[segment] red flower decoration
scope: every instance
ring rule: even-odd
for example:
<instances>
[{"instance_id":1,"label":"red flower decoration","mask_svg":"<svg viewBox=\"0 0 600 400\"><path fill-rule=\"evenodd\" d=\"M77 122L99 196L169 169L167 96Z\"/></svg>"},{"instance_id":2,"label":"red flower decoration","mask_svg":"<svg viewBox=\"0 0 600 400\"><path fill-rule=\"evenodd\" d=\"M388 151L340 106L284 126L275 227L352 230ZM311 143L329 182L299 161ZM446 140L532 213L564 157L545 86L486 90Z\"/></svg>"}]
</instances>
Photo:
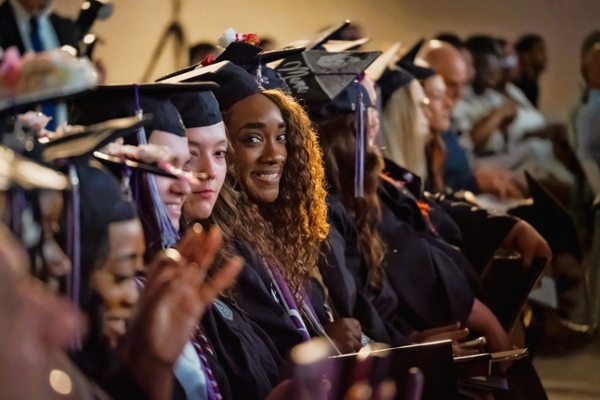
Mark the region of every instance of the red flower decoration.
<instances>
[{"instance_id":1,"label":"red flower decoration","mask_svg":"<svg viewBox=\"0 0 600 400\"><path fill-rule=\"evenodd\" d=\"M206 57L204 57L206 58L199 63L204 67L211 65L213 63L214 63L215 57L211 54Z\"/></svg>"}]
</instances>

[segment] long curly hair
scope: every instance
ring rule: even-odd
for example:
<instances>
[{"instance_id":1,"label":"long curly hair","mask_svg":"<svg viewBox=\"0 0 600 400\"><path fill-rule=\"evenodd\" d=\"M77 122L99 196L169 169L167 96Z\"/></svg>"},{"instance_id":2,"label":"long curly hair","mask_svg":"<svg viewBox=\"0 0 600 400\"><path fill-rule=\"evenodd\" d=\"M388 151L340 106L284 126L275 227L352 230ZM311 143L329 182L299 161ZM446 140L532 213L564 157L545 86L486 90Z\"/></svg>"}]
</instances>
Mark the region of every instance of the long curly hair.
<instances>
[{"instance_id":1,"label":"long curly hair","mask_svg":"<svg viewBox=\"0 0 600 400\"><path fill-rule=\"evenodd\" d=\"M381 210L377 193L379 176L383 168L383 161L376 149L366 143L364 190L364 198L355 198L354 191L356 140L355 122L354 114L344 114L320 123L319 130L325 165L327 181L331 194L337 195L354 221L359 233L359 238L368 268L368 283L373 286L380 287L383 279L383 271L382 264L385 254L385 245L380 235L378 227L381 221Z\"/></svg>"},{"instance_id":2,"label":"long curly hair","mask_svg":"<svg viewBox=\"0 0 600 400\"><path fill-rule=\"evenodd\" d=\"M272 101L280 110L287 127L287 138L286 142L287 158L280 183L278 198L273 203L261 205L238 204L237 209L247 218L252 217L252 210L256 208L266 223L265 232L276 261L290 288L297 298L306 279L311 275L320 279L317 264L320 253L320 245L330 232L327 220L326 191L324 185L325 174L322 162L322 155L315 130L308 116L302 107L291 97L278 90L266 90L261 93ZM257 234L252 226L251 236L256 238ZM227 125L227 112L223 118Z\"/></svg>"}]
</instances>

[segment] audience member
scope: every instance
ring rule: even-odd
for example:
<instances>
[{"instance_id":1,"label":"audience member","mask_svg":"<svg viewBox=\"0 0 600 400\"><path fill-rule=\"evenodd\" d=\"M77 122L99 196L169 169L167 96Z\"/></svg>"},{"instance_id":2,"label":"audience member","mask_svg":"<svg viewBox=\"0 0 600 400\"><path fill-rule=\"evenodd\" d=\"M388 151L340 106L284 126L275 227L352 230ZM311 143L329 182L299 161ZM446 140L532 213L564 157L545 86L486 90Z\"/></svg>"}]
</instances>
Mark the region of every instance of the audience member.
<instances>
[{"instance_id":1,"label":"audience member","mask_svg":"<svg viewBox=\"0 0 600 400\"><path fill-rule=\"evenodd\" d=\"M515 48L518 55L521 72L520 77L514 81L519 88L523 91L531 103L537 108L539 99L539 80L547 65L547 55L545 43L541 36L534 34L529 34L521 37L516 43Z\"/></svg>"}]
</instances>

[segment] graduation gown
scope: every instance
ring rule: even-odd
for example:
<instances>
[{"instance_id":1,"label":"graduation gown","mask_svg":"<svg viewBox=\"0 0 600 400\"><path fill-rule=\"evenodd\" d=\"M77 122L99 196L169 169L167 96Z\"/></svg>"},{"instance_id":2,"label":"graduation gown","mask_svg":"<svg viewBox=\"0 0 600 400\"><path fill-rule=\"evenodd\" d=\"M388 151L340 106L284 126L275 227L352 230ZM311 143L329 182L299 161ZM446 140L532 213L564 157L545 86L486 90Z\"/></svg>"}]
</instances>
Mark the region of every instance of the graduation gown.
<instances>
[{"instance_id":1,"label":"graduation gown","mask_svg":"<svg viewBox=\"0 0 600 400\"><path fill-rule=\"evenodd\" d=\"M404 190L400 190L393 184L382 178L378 192L381 203L382 215L381 233L387 248L385 259L386 270L389 281L397 294L399 302L398 311L403 320L417 331L450 324L459 321L464 323L469 315L473 305L475 297L470 281L476 281L475 274L459 249L445 242L442 238L431 231L430 226L422 215L418 205L412 196Z\"/></svg>"},{"instance_id":2,"label":"graduation gown","mask_svg":"<svg viewBox=\"0 0 600 400\"><path fill-rule=\"evenodd\" d=\"M397 316L397 297L386 278L379 289L368 285L367 280L368 271L361 248L358 231L340 200L335 195L328 195L327 199L330 230L327 241L323 247L323 257L319 266L337 316L343 318L355 318L360 322L364 334L376 342L388 343L393 346L401 346L409 343L403 334L394 327L393 321Z\"/></svg>"},{"instance_id":3,"label":"graduation gown","mask_svg":"<svg viewBox=\"0 0 600 400\"><path fill-rule=\"evenodd\" d=\"M214 356L227 376L229 387L233 399L252 399L263 400L279 382L283 380L287 366L269 337L259 326L251 321L236 305L236 299L222 298L215 301L202 320L202 327L212 346L214 352Z\"/></svg>"},{"instance_id":4,"label":"graduation gown","mask_svg":"<svg viewBox=\"0 0 600 400\"><path fill-rule=\"evenodd\" d=\"M275 294L275 290L265 264L258 254L247 243L237 242L236 246L237 254L245 260L245 266L238 276L233 291L233 295L240 310L254 323L261 327L274 344L281 357L286 358L290 350L296 345L302 343L303 338L283 305L279 303L278 298Z\"/></svg>"},{"instance_id":5,"label":"graduation gown","mask_svg":"<svg viewBox=\"0 0 600 400\"><path fill-rule=\"evenodd\" d=\"M452 196L441 193L432 194L427 192L421 194L420 185L420 179L416 177L409 171L399 166L389 159L385 159L385 173L394 180L404 182L408 191L416 198L426 203L429 207L429 217L437 233L448 243L459 248L467 257L471 265L477 272L481 273L510 231L520 219L504 214L500 214L478 208L471 204L460 200ZM411 175L411 181L407 182L407 175Z\"/></svg>"}]
</instances>

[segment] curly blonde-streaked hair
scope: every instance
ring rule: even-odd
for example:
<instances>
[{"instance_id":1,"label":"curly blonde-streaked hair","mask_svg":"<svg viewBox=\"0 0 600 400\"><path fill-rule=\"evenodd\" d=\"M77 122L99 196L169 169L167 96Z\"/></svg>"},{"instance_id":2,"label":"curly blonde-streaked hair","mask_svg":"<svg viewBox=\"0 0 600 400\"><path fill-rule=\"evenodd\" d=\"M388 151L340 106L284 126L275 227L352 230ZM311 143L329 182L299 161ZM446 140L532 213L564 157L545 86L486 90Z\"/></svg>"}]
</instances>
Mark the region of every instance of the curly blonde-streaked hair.
<instances>
[{"instance_id":1,"label":"curly blonde-streaked hair","mask_svg":"<svg viewBox=\"0 0 600 400\"><path fill-rule=\"evenodd\" d=\"M297 295L306 279L311 275L319 277L317 266L322 241L327 237L329 230L327 219L326 192L324 185L324 171L321 152L316 133L308 116L302 107L291 97L278 90L267 90L261 93L272 101L280 110L286 125L286 139L287 158L280 182L278 198L273 203L257 205L260 214L269 225L267 233L272 244L273 253L291 290ZM227 124L227 113L223 118Z\"/></svg>"},{"instance_id":2,"label":"curly blonde-streaked hair","mask_svg":"<svg viewBox=\"0 0 600 400\"><path fill-rule=\"evenodd\" d=\"M353 114L344 114L323 122L319 124L320 139L323 150L323 156L326 168L327 183L330 187L330 192L338 197L354 221L359 233L359 238L368 269L368 282L371 286L380 287L384 277L384 272L382 266L385 254L385 245L379 233L379 225L381 221L381 209L377 193L380 174L383 168L383 161L375 148L365 143L364 197L360 198L355 198L354 189L356 143Z\"/></svg>"}]
</instances>

